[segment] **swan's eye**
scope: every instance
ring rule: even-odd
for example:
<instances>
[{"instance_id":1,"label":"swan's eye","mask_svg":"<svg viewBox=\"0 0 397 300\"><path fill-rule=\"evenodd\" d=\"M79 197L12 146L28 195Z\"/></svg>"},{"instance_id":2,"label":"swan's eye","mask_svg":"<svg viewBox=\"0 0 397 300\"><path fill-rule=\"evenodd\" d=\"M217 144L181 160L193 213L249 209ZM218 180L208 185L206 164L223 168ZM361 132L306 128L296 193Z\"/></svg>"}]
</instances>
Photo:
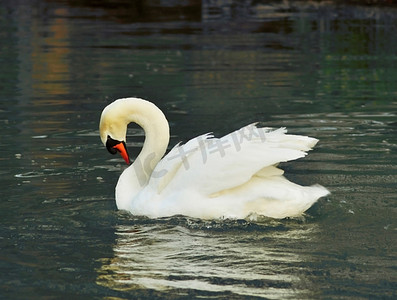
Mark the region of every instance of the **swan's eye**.
<instances>
[{"instance_id":1,"label":"swan's eye","mask_svg":"<svg viewBox=\"0 0 397 300\"><path fill-rule=\"evenodd\" d=\"M115 154L118 152L116 148L113 148L117 145L121 143L122 142L113 139L109 136L108 135L106 143L106 147L109 152L114 155Z\"/></svg>"}]
</instances>

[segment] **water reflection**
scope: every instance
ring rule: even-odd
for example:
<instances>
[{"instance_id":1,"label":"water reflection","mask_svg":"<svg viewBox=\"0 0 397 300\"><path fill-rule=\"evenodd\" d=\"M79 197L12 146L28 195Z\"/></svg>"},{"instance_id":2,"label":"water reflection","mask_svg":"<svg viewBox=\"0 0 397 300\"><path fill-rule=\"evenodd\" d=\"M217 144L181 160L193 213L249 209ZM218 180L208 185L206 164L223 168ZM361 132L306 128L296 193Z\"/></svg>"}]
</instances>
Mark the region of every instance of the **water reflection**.
<instances>
[{"instance_id":1,"label":"water reflection","mask_svg":"<svg viewBox=\"0 0 397 300\"><path fill-rule=\"evenodd\" d=\"M114 258L100 260L103 264L98 271L97 283L119 291L129 291L145 289L161 292L171 291L176 294L185 295L192 291L198 294L231 293L231 295L267 297L271 299L300 298L309 292L300 284L304 280L299 270L306 257L304 246L313 241L319 229L313 224L285 224L267 220L264 225L252 224L246 221L202 222L189 219L169 220L165 219L144 224L144 220L135 220L139 225L121 225L116 228L116 240L113 248ZM169 223L181 222L177 227Z\"/></svg>"}]
</instances>

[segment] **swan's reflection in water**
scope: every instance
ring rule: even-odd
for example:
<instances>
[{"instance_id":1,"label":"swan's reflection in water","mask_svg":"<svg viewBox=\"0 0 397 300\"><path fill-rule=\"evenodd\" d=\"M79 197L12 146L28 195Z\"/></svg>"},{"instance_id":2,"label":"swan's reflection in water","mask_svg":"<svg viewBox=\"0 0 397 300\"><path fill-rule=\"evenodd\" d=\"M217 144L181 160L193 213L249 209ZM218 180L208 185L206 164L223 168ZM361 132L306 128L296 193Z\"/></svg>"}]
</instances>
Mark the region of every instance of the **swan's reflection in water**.
<instances>
[{"instance_id":1,"label":"swan's reflection in water","mask_svg":"<svg viewBox=\"0 0 397 300\"><path fill-rule=\"evenodd\" d=\"M207 295L214 294L257 296L275 299L300 298L308 294L301 271L303 258L306 247L310 247L310 238L316 231L315 225L299 224L294 225L271 221L274 224L258 225L244 221L208 222L196 222L184 219L184 224L173 224L166 222L147 224L118 226L116 232L117 238L114 247L114 258L102 260L102 266L99 270L97 283L117 291L152 290L178 295Z\"/></svg>"}]
</instances>

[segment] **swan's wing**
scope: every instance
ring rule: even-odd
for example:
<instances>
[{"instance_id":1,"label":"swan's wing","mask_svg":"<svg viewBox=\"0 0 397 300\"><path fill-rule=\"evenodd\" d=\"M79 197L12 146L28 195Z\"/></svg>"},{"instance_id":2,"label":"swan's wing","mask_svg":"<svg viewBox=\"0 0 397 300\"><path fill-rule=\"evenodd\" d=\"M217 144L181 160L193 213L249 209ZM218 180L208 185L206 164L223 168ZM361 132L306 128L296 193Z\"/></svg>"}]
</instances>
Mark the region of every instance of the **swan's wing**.
<instances>
[{"instance_id":1,"label":"swan's wing","mask_svg":"<svg viewBox=\"0 0 397 300\"><path fill-rule=\"evenodd\" d=\"M197 152L202 145L201 141L213 138L213 134L208 133L197 137L190 140L185 144L181 145L180 143L173 147L170 151L156 166L151 176L150 180L149 185L153 187L157 190L157 193L161 193L164 188L173 180L175 176L181 168L188 168L189 164L187 160L187 156Z\"/></svg>"},{"instance_id":2,"label":"swan's wing","mask_svg":"<svg viewBox=\"0 0 397 300\"><path fill-rule=\"evenodd\" d=\"M279 172L273 166L279 163L300 158L317 143L316 139L304 136L286 135L286 128L274 129L257 127L254 123L220 138L213 138L209 135L203 135L191 140L187 144L174 147L163 159L154 170L164 174L151 184L156 184L159 193L168 186L173 191L189 187L207 196L218 192L238 186L250 180L254 175L263 176Z\"/></svg>"}]
</instances>

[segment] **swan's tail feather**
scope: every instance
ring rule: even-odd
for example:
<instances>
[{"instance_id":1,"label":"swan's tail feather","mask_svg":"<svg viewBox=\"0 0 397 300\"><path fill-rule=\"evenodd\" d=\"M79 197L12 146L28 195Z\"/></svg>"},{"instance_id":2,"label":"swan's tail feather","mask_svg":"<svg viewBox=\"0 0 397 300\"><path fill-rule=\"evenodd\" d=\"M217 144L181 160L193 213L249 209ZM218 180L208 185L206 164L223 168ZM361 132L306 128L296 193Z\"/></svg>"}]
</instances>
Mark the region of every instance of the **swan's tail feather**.
<instances>
[{"instance_id":1,"label":"swan's tail feather","mask_svg":"<svg viewBox=\"0 0 397 300\"><path fill-rule=\"evenodd\" d=\"M330 194L330 191L324 187L318 184L315 184L309 187L312 195L317 199L324 197Z\"/></svg>"},{"instance_id":2,"label":"swan's tail feather","mask_svg":"<svg viewBox=\"0 0 397 300\"><path fill-rule=\"evenodd\" d=\"M297 217L302 216L305 211L307 210L322 197L326 196L330 193L327 189L320 185L316 184L317 185L303 187L295 185L294 189L295 191L295 197L292 199L262 198L261 200L252 202L248 202L245 208L247 213L251 213L250 207L253 207L257 209L255 212L260 215L264 216L278 219L282 219L288 217Z\"/></svg>"}]
</instances>

